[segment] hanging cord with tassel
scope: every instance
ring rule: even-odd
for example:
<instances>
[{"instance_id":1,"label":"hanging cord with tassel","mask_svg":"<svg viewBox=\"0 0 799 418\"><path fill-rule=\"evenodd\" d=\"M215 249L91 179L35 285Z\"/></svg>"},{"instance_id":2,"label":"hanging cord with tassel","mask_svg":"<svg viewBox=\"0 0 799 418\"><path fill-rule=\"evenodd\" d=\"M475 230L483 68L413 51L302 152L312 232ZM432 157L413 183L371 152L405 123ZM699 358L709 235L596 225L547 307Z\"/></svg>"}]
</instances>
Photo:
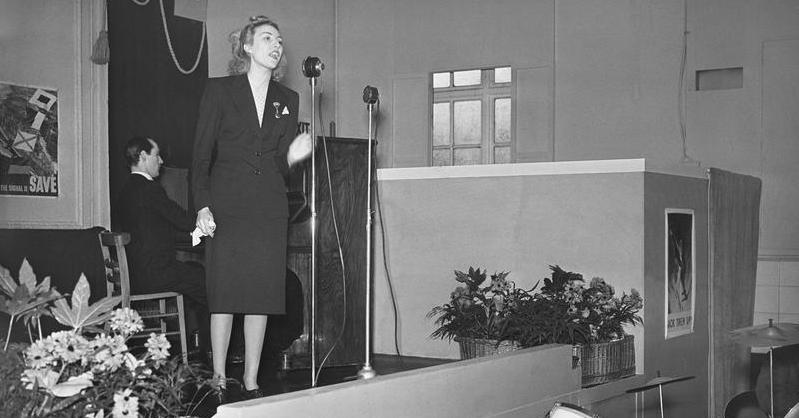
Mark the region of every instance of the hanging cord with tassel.
<instances>
[{"instance_id":1,"label":"hanging cord with tassel","mask_svg":"<svg viewBox=\"0 0 799 418\"><path fill-rule=\"evenodd\" d=\"M92 54L90 58L92 62L98 65L104 65L109 62L110 54L107 27L107 18L106 1L103 0L103 26L99 33L97 38L93 45Z\"/></svg>"}]
</instances>

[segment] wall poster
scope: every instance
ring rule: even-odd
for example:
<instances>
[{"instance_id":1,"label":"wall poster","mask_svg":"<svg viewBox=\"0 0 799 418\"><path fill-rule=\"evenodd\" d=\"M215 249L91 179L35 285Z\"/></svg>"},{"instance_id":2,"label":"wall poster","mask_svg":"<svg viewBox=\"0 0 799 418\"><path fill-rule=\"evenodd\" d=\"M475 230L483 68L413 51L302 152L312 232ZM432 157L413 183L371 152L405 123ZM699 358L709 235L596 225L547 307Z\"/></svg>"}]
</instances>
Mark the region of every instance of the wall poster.
<instances>
[{"instance_id":1,"label":"wall poster","mask_svg":"<svg viewBox=\"0 0 799 418\"><path fill-rule=\"evenodd\" d=\"M51 197L58 197L58 114L57 91L53 89L16 85L0 81L0 195L46 196Z\"/></svg>"},{"instance_id":2,"label":"wall poster","mask_svg":"<svg viewBox=\"0 0 799 418\"><path fill-rule=\"evenodd\" d=\"M665 271L666 319L666 339L691 333L693 332L695 304L695 242L694 211L689 209L666 209L665 214L665 247L666 267Z\"/></svg>"}]
</instances>

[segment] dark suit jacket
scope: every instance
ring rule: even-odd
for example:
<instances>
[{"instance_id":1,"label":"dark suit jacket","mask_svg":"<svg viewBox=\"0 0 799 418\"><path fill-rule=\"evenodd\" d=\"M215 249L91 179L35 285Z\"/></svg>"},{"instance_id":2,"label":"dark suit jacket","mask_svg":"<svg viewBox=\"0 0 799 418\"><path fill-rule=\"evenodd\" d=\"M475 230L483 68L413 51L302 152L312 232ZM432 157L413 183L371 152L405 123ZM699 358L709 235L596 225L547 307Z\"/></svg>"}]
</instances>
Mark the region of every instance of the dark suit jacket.
<instances>
[{"instance_id":1,"label":"dark suit jacket","mask_svg":"<svg viewBox=\"0 0 799 418\"><path fill-rule=\"evenodd\" d=\"M187 234L195 227L195 217L189 214L175 202L168 197L163 187L156 181L152 181L138 174L131 174L123 187L119 199L118 212L121 231L131 233L131 243L126 247L131 275L131 284L134 289L151 291L143 281L159 282L174 280L173 268L176 263L175 236L177 230Z\"/></svg>"},{"instance_id":2,"label":"dark suit jacket","mask_svg":"<svg viewBox=\"0 0 799 418\"><path fill-rule=\"evenodd\" d=\"M194 147L192 178L195 208L210 207L214 214L220 211L242 215L266 215L288 217L285 180L289 172L286 156L289 147L297 132L299 98L297 93L274 81L270 81L262 122L259 127L254 101L246 74L234 76L208 79L200 107Z\"/></svg>"}]
</instances>

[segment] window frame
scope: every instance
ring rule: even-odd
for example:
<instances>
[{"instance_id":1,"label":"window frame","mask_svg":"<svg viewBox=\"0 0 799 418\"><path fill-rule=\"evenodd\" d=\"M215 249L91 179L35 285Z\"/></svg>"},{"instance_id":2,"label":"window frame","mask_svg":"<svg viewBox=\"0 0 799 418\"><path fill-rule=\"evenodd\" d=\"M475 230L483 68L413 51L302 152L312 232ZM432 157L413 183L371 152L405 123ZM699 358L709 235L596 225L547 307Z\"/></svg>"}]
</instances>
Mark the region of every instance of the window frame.
<instances>
[{"instance_id":1,"label":"window frame","mask_svg":"<svg viewBox=\"0 0 799 418\"><path fill-rule=\"evenodd\" d=\"M455 165L455 149L477 148L481 150L481 159L475 164L498 164L495 160L496 148L509 148L510 160L502 163L512 163L515 159L515 85L516 79L514 70L509 64L488 67L453 70L434 71L430 75L431 100L430 105L430 135L428 141L429 153L428 166L435 166L435 150L449 150L449 166ZM480 144L455 144L455 125L454 102L471 100L479 100L481 104ZM495 99L507 98L511 100L510 119L510 141L506 143L497 143L495 136L496 129L495 106ZM441 103L449 103L449 143L445 145L435 145L434 106ZM454 86L454 72L481 70L480 84L465 86ZM510 68L511 74L511 82L494 83L494 71L498 68ZM434 74L447 73L449 78L449 87L433 87Z\"/></svg>"}]
</instances>

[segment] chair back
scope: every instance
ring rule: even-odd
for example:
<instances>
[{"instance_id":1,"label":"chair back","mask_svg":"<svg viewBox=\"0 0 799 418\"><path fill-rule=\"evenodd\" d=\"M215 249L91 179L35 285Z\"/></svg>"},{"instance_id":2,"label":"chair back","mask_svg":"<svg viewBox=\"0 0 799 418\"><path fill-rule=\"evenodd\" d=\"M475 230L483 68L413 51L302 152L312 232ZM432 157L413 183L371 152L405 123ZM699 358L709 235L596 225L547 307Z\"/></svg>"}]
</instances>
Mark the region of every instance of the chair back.
<instances>
[{"instance_id":1,"label":"chair back","mask_svg":"<svg viewBox=\"0 0 799 418\"><path fill-rule=\"evenodd\" d=\"M123 232L102 231L99 235L104 262L106 275L106 287L108 296L122 295L122 307L130 307L130 279L125 247L130 241L130 234Z\"/></svg>"}]
</instances>

